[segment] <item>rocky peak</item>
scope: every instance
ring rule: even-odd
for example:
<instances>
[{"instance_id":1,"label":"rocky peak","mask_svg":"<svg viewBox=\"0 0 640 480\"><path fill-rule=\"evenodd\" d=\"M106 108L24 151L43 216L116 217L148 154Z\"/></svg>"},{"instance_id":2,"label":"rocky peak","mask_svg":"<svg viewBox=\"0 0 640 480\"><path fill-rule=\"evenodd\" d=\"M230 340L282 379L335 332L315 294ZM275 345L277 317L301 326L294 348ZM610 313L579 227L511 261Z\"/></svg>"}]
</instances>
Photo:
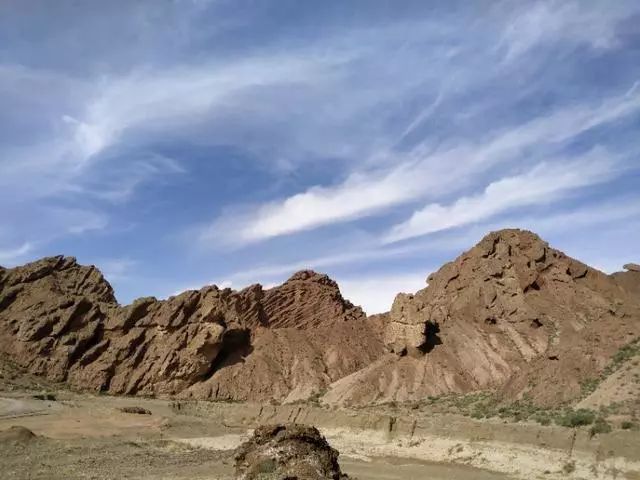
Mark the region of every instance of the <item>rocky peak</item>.
<instances>
[{"instance_id":1,"label":"rocky peak","mask_svg":"<svg viewBox=\"0 0 640 480\"><path fill-rule=\"evenodd\" d=\"M515 229L508 229L489 233L474 247L443 267L428 278L428 287L412 295L401 294L396 297L390 313L390 320L386 332L386 342L390 350L399 353L422 348L428 342L429 332L442 327L453 318L470 322L476 321L489 325L505 322L511 324L528 324L535 330L546 321L540 305L534 305L530 298L536 291L554 289L559 284L569 287L589 276L596 277L602 274L552 248L533 232Z\"/></svg>"},{"instance_id":2,"label":"rocky peak","mask_svg":"<svg viewBox=\"0 0 640 480\"><path fill-rule=\"evenodd\" d=\"M281 327L306 328L337 320L347 320L366 317L364 313L360 307L356 307L350 302L342 297L337 283L325 274L321 274L310 270L304 270L296 273L281 285L265 291L264 303L264 310L270 326Z\"/></svg>"},{"instance_id":3,"label":"rocky peak","mask_svg":"<svg viewBox=\"0 0 640 480\"><path fill-rule=\"evenodd\" d=\"M624 271L612 273L611 277L622 289L640 299L640 265L635 263L628 263L623 266Z\"/></svg>"},{"instance_id":4,"label":"rocky peak","mask_svg":"<svg viewBox=\"0 0 640 480\"><path fill-rule=\"evenodd\" d=\"M337 283L333 280L326 274L318 273L312 270L302 270L293 274L284 284L302 282L310 282L335 288L337 289L338 287Z\"/></svg>"},{"instance_id":5,"label":"rocky peak","mask_svg":"<svg viewBox=\"0 0 640 480\"><path fill-rule=\"evenodd\" d=\"M4 275L0 277L0 290L23 290L28 287L34 290L46 291L53 289L58 297L65 295L83 295L92 301L115 304L116 300L112 287L104 278L99 270L94 266L87 266L79 265L74 257L68 257L60 255L45 258L11 269L4 270Z\"/></svg>"}]
</instances>

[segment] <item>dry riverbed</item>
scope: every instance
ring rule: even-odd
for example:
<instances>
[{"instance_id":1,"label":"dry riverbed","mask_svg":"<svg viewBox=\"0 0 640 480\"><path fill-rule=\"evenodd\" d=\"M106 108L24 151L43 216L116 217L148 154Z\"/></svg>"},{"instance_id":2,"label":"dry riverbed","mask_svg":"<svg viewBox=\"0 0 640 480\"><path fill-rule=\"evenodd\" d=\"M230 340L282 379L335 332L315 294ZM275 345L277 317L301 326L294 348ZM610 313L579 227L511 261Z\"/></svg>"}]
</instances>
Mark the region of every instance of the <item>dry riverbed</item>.
<instances>
[{"instance_id":1,"label":"dry riverbed","mask_svg":"<svg viewBox=\"0 0 640 480\"><path fill-rule=\"evenodd\" d=\"M243 441L257 424L293 421L316 425L340 453L341 470L360 480L427 479L479 480L504 479L617 478L640 479L640 437L637 432L618 432L588 439L585 432L563 428L534 425L511 425L487 421L477 421L458 416L421 416L419 412L392 414L381 409L378 413L326 409L311 405L269 406L197 402L175 402L151 399L127 398L57 392L50 398L34 398L34 392L0 392L0 432L18 424L34 432L35 438L19 441L0 441L0 470L3 479L233 479L232 450ZM126 413L120 409L134 406L146 408L151 414Z\"/></svg>"}]
</instances>

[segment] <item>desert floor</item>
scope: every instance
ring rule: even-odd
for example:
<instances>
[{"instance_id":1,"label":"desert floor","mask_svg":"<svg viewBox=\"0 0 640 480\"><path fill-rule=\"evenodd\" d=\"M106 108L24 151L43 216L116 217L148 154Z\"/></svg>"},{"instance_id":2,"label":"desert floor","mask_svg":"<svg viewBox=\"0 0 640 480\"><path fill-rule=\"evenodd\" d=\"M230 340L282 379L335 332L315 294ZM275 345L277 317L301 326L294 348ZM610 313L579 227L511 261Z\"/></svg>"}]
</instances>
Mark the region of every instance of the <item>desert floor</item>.
<instances>
[{"instance_id":1,"label":"desert floor","mask_svg":"<svg viewBox=\"0 0 640 480\"><path fill-rule=\"evenodd\" d=\"M34 392L14 390L0 393L0 432L18 424L29 429L38 436L30 441L0 441L0 470L2 479L233 479L233 449L245 439L257 424L290 421L314 424L325 434L331 445L341 451L340 460L343 471L358 479L415 479L614 478L640 479L640 437L637 432L617 432L593 439L575 429L522 424L518 425L476 420L454 415L423 415L419 412L388 412L384 408L362 411L335 410L310 404L279 406L181 401L107 396L58 391L48 401L36 398ZM120 407L137 406L150 410L151 414L123 413Z\"/></svg>"}]
</instances>

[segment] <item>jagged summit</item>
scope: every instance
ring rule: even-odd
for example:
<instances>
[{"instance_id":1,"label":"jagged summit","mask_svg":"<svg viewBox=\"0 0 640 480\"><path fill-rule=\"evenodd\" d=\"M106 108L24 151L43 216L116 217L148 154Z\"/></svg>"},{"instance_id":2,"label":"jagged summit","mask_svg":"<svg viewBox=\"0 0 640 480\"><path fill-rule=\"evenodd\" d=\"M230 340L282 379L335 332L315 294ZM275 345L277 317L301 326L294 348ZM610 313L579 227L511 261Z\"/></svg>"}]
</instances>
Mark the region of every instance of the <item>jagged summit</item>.
<instances>
[{"instance_id":1,"label":"jagged summit","mask_svg":"<svg viewBox=\"0 0 640 480\"><path fill-rule=\"evenodd\" d=\"M465 392L484 389L504 389L509 395L518 396L525 393L541 402L571 399L580 391L579 382L597 372L615 350L640 334L640 310L638 301L620 288L615 279L578 261L551 247L536 234L523 230L509 229L490 233L475 246L428 277L428 287L413 294L399 294L394 301L384 332L386 349L400 357L395 360L385 359L336 383L326 399L339 403L369 403L375 401L405 400L452 392Z\"/></svg>"},{"instance_id":2,"label":"jagged summit","mask_svg":"<svg viewBox=\"0 0 640 480\"><path fill-rule=\"evenodd\" d=\"M96 267L79 265L74 258L58 256L45 258L17 268L2 270L0 278L0 353L8 354L32 373L43 375L55 381L65 381L76 386L115 393L176 394L187 390L193 385L214 378L214 383L234 364L242 365L268 329L308 329L345 321L366 320L364 313L342 298L336 283L325 275L307 271L298 273L282 285L266 290L256 284L239 291L209 286L184 292L165 300L143 297L126 306L118 306L110 285ZM370 353L356 351L345 356L349 365L322 365L323 372L335 369L343 374L365 365L361 357L370 359ZM223 380L215 392L207 391L206 396L234 397L237 388L232 381ZM278 384L268 373L254 388L259 389ZM281 346L279 352L292 349L301 355L316 356L314 352L297 351L295 346ZM280 395L287 395L296 385L288 381L281 387ZM249 390L242 394L249 396L257 394ZM273 392L264 390L263 395L268 396Z\"/></svg>"},{"instance_id":3,"label":"jagged summit","mask_svg":"<svg viewBox=\"0 0 640 480\"><path fill-rule=\"evenodd\" d=\"M326 274L316 272L312 270L301 270L294 273L285 283L303 281L311 281L317 283L328 285L335 286L337 287L337 283Z\"/></svg>"},{"instance_id":4,"label":"jagged summit","mask_svg":"<svg viewBox=\"0 0 640 480\"><path fill-rule=\"evenodd\" d=\"M289 279L279 286L265 291L264 305L265 311L270 319L270 325L274 327L302 327L317 326L329 320L345 320L362 318L366 316L360 307L356 307L350 302L342 297L337 283L325 274L321 274L310 270L303 270L293 274ZM302 297L309 299L303 304L294 300Z\"/></svg>"}]
</instances>

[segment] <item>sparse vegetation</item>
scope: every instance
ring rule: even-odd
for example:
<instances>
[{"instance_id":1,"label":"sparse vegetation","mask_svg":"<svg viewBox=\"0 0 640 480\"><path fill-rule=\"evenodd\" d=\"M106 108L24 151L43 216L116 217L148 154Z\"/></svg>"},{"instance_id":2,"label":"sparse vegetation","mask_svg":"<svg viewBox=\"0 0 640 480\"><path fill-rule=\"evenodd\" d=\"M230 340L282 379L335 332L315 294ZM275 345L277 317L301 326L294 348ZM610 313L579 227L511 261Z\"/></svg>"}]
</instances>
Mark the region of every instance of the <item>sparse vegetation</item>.
<instances>
[{"instance_id":1,"label":"sparse vegetation","mask_svg":"<svg viewBox=\"0 0 640 480\"><path fill-rule=\"evenodd\" d=\"M572 460L565 463L562 469L564 474L569 474L575 471L575 462Z\"/></svg>"},{"instance_id":2,"label":"sparse vegetation","mask_svg":"<svg viewBox=\"0 0 640 480\"><path fill-rule=\"evenodd\" d=\"M612 427L605 419L601 417L597 417L595 421L591 427L589 431L591 437L592 437L598 434L608 433L612 431Z\"/></svg>"},{"instance_id":3,"label":"sparse vegetation","mask_svg":"<svg viewBox=\"0 0 640 480\"><path fill-rule=\"evenodd\" d=\"M325 388L313 394L308 398L308 402L314 405L319 406L321 405L320 399L326 394L326 388Z\"/></svg>"},{"instance_id":4,"label":"sparse vegetation","mask_svg":"<svg viewBox=\"0 0 640 480\"><path fill-rule=\"evenodd\" d=\"M607 410L595 411L587 409L573 409L565 407L560 409L536 405L528 398L506 404L502 399L495 395L487 392L477 392L472 394L462 395L446 395L439 397L429 397L425 399L416 407L415 403L411 405L412 409L427 407L434 412L451 413L458 413L476 419L498 418L509 421L517 422L532 421L544 426L554 424L571 428L582 426L592 425L598 419L602 419L594 429L594 434L603 433L610 425L606 422Z\"/></svg>"},{"instance_id":5,"label":"sparse vegetation","mask_svg":"<svg viewBox=\"0 0 640 480\"><path fill-rule=\"evenodd\" d=\"M621 424L621 429L626 430L636 430L638 427L634 422L630 421L623 421Z\"/></svg>"},{"instance_id":6,"label":"sparse vegetation","mask_svg":"<svg viewBox=\"0 0 640 480\"><path fill-rule=\"evenodd\" d=\"M624 346L612 357L612 362L613 366L618 366L637 355L640 355L640 339L635 339L635 340Z\"/></svg>"},{"instance_id":7,"label":"sparse vegetation","mask_svg":"<svg viewBox=\"0 0 640 480\"><path fill-rule=\"evenodd\" d=\"M607 366L597 378L591 378L584 380L580 383L581 389L581 397L584 398L593 393L602 382L604 380L612 374L620 369L628 361L637 356L640 356L640 337L633 340L619 349L612 357L610 362ZM631 365L636 365L639 360L634 360ZM629 364L628 368L632 368Z\"/></svg>"},{"instance_id":8,"label":"sparse vegetation","mask_svg":"<svg viewBox=\"0 0 640 480\"><path fill-rule=\"evenodd\" d=\"M592 424L596 418L596 414L592 411L587 409L580 409L576 410L567 410L564 415L561 416L556 419L556 424L567 427L572 427L584 426Z\"/></svg>"},{"instance_id":9,"label":"sparse vegetation","mask_svg":"<svg viewBox=\"0 0 640 480\"><path fill-rule=\"evenodd\" d=\"M591 379L586 379L580 383L582 396L585 397L594 392L602 380L598 378L593 378Z\"/></svg>"}]
</instances>

